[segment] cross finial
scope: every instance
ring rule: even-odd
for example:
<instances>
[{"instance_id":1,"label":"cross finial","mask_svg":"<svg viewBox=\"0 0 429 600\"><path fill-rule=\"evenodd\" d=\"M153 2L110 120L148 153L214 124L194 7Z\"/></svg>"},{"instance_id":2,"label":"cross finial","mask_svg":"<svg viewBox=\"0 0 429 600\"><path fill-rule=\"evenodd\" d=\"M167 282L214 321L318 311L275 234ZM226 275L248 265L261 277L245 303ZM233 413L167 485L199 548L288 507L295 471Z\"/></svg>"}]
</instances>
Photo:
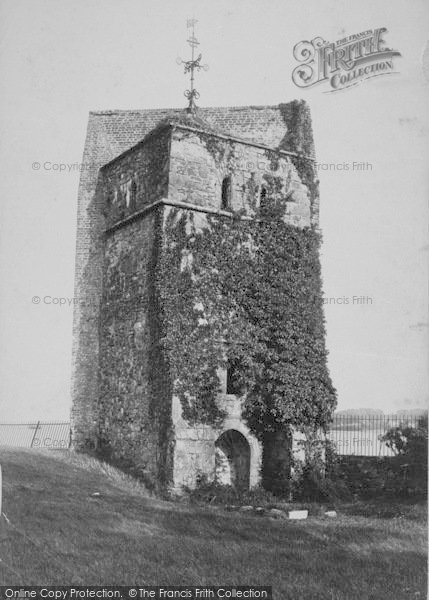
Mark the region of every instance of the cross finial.
<instances>
[{"instance_id":1,"label":"cross finial","mask_svg":"<svg viewBox=\"0 0 429 600\"><path fill-rule=\"evenodd\" d=\"M185 61L180 58L177 59L177 64L184 64L184 74L190 73L190 88L183 93L189 102L187 109L188 112L195 112L196 108L195 99L198 99L200 95L198 91L194 88L194 71L202 69L207 71L209 66L205 64L201 64L202 54L199 54L197 58L195 58L195 50L199 44L199 42L195 35L195 25L198 21L194 18L190 19L187 19L187 28L189 31L187 41L191 48L191 60Z\"/></svg>"}]
</instances>

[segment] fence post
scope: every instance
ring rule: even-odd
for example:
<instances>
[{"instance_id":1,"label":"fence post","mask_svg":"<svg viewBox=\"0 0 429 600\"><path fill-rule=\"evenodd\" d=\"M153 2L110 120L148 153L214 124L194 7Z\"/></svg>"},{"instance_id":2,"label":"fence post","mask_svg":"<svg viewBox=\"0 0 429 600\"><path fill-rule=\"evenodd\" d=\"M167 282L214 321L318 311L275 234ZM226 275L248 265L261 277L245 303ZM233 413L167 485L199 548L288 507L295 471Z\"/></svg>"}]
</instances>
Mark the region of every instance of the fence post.
<instances>
[{"instance_id":1,"label":"fence post","mask_svg":"<svg viewBox=\"0 0 429 600\"><path fill-rule=\"evenodd\" d=\"M33 446L34 441L38 430L40 425L40 421L38 421L36 426L35 430L31 443L30 448L34 447Z\"/></svg>"}]
</instances>

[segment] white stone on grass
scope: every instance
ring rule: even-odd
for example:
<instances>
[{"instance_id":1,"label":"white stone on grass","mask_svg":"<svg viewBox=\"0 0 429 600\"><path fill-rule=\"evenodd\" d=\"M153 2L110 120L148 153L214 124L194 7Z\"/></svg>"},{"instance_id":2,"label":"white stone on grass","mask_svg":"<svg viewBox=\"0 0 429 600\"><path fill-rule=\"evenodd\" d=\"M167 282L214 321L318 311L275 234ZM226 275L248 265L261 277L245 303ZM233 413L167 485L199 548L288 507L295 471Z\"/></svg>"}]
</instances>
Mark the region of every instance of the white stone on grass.
<instances>
[{"instance_id":1,"label":"white stone on grass","mask_svg":"<svg viewBox=\"0 0 429 600\"><path fill-rule=\"evenodd\" d=\"M275 518L286 519L287 517L285 513L281 510L275 508L271 508L268 512L267 514L271 517Z\"/></svg>"},{"instance_id":2,"label":"white stone on grass","mask_svg":"<svg viewBox=\"0 0 429 600\"><path fill-rule=\"evenodd\" d=\"M307 519L308 515L308 510L295 510L293 511L289 511L288 515L289 519L294 520L300 520Z\"/></svg>"}]
</instances>

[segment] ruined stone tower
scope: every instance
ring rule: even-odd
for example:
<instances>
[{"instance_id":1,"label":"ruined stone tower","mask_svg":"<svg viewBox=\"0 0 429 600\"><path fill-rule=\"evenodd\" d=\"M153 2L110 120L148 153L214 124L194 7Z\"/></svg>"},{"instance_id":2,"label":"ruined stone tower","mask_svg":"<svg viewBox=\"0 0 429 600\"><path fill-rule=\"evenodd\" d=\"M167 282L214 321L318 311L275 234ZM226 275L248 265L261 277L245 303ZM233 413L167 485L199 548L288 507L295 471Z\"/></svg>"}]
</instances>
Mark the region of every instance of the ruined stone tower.
<instances>
[{"instance_id":1,"label":"ruined stone tower","mask_svg":"<svg viewBox=\"0 0 429 600\"><path fill-rule=\"evenodd\" d=\"M74 316L72 436L75 449L99 448L112 460L131 469L153 484L160 482L176 489L195 486L198 475L244 487L255 486L260 480L261 446L242 418L240 401L229 385L227 371L219 372L222 390L216 401L227 413L220 426L191 425L183 417L180 403L174 394L168 366L159 351L159 317L154 285L158 264L156 239L162 241L166 220L173 209L178 214L191 212L199 219L232 209L249 211L243 191L251 181L259 202L263 191L263 178L267 172L278 177L288 198L287 219L292 226L301 227L318 224L318 194L313 165L314 149L308 108L302 100L276 106L201 108L195 113L178 110L107 111L90 113L79 189L75 289L75 297L79 299ZM299 167L299 160L306 164L306 181ZM222 150L215 161L212 144ZM276 161L269 161L270 153L275 153Z\"/></svg>"}]
</instances>

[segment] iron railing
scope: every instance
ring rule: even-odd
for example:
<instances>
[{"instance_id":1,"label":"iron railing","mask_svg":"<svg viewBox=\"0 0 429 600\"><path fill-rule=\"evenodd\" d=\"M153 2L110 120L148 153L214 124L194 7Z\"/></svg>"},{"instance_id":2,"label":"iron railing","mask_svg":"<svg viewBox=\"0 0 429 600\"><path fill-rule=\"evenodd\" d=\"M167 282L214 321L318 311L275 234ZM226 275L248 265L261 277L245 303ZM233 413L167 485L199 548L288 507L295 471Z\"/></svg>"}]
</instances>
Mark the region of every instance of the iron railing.
<instances>
[{"instance_id":1,"label":"iron railing","mask_svg":"<svg viewBox=\"0 0 429 600\"><path fill-rule=\"evenodd\" d=\"M338 455L373 456L393 456L394 452L379 438L391 428L401 426L418 428L420 415L360 415L340 414L335 416L327 434L328 439L334 443ZM70 447L71 433L69 422L38 422L19 424L10 424L0 423L0 446L7 446L50 449L62 449Z\"/></svg>"},{"instance_id":2,"label":"iron railing","mask_svg":"<svg viewBox=\"0 0 429 600\"><path fill-rule=\"evenodd\" d=\"M39 421L31 423L0 423L0 446L7 446L29 448L56 449L67 449L70 445L70 422L43 422Z\"/></svg>"},{"instance_id":3,"label":"iron railing","mask_svg":"<svg viewBox=\"0 0 429 600\"><path fill-rule=\"evenodd\" d=\"M364 415L340 414L334 416L333 421L328 432L327 436L330 441L334 443L338 455L372 456L393 456L394 452L383 442L380 439L388 430L395 427L404 426L415 428L419 426L420 415L397 415Z\"/></svg>"}]
</instances>

